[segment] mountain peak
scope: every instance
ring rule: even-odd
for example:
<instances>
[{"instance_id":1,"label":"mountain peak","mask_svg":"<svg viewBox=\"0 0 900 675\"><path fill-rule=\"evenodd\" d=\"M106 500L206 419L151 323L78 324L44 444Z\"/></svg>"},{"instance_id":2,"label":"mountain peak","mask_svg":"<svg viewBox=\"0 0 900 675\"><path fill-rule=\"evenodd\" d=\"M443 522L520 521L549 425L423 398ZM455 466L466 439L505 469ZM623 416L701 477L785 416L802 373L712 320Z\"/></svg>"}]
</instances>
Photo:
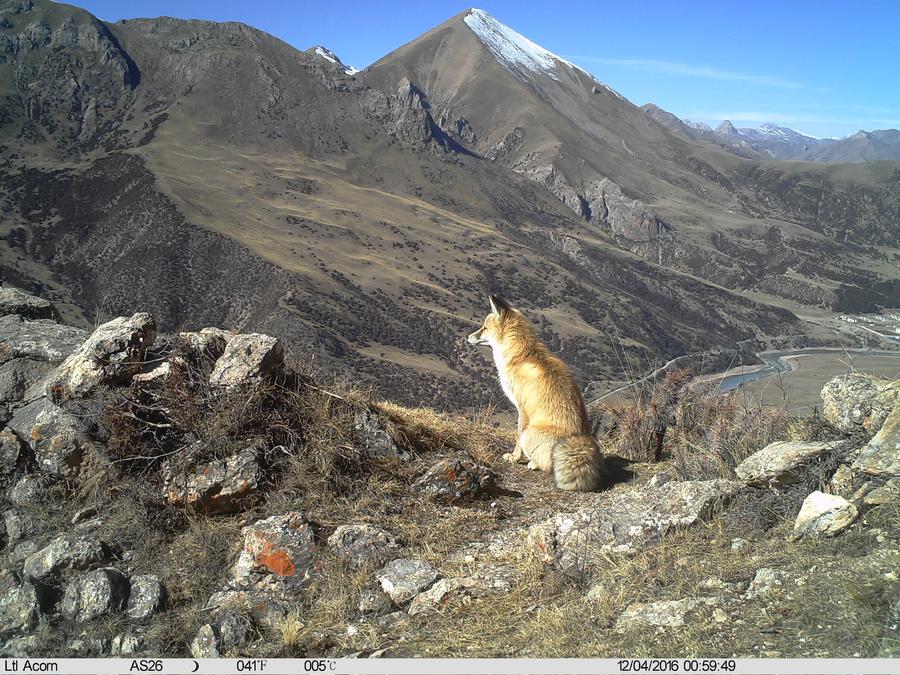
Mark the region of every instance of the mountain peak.
<instances>
[{"instance_id":1,"label":"mountain peak","mask_svg":"<svg viewBox=\"0 0 900 675\"><path fill-rule=\"evenodd\" d=\"M740 133L729 120L724 120L717 128L716 126L715 133L726 136L739 136Z\"/></svg>"},{"instance_id":2,"label":"mountain peak","mask_svg":"<svg viewBox=\"0 0 900 675\"><path fill-rule=\"evenodd\" d=\"M502 23L483 10L473 7L463 19L465 23L496 58L511 70L518 71L523 68L529 71L545 73L554 80L558 80L557 70L559 63L578 70L589 76L586 71L535 43Z\"/></svg>"},{"instance_id":3,"label":"mountain peak","mask_svg":"<svg viewBox=\"0 0 900 675\"><path fill-rule=\"evenodd\" d=\"M347 75L352 75L360 71L357 68L344 64L338 56L329 49L321 45L316 45L310 50L315 54L320 57L341 68Z\"/></svg>"}]
</instances>

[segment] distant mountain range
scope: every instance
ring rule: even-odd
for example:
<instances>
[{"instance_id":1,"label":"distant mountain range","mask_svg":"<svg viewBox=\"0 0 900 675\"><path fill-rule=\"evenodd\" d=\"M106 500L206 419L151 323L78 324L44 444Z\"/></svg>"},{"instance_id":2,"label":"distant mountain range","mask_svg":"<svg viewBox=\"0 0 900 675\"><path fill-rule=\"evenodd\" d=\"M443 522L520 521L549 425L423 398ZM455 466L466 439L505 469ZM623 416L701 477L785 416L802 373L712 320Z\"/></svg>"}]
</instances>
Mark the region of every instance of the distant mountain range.
<instances>
[{"instance_id":1,"label":"distant mountain range","mask_svg":"<svg viewBox=\"0 0 900 675\"><path fill-rule=\"evenodd\" d=\"M759 159L767 158L827 162L856 163L870 161L900 161L900 131L893 129L869 131L862 130L843 139L822 139L810 136L789 128L770 123L764 124L758 128L737 128L729 121L724 121L715 128L701 122L683 120L651 103L640 106L644 112L670 129L688 138L708 141L740 156Z\"/></svg>"},{"instance_id":2,"label":"distant mountain range","mask_svg":"<svg viewBox=\"0 0 900 675\"><path fill-rule=\"evenodd\" d=\"M498 397L493 365L463 340L486 311L485 293L500 293L527 312L551 347L571 363L582 383L609 382L681 355L833 340L786 308L861 312L899 304L900 163L821 164L738 158L724 142L709 143L673 116L655 120L591 74L548 51L481 10L466 10L356 73L323 45L302 51L246 24L158 18L105 23L77 7L40 0L0 0L0 240L1 279L54 299L67 319L85 324L140 308L152 310L165 330L214 325L281 336L319 372L336 373L405 403L467 407ZM747 142L746 156L765 155L737 132L734 147Z\"/></svg>"}]
</instances>

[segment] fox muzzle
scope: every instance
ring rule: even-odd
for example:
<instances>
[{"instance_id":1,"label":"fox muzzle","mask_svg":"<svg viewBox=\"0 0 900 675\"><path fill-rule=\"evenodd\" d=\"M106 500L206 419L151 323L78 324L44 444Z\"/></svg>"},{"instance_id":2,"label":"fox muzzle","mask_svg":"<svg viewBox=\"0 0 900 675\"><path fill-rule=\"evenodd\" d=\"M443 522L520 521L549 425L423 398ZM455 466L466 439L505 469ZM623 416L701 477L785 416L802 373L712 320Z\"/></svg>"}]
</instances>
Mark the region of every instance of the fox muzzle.
<instances>
[{"instance_id":1,"label":"fox muzzle","mask_svg":"<svg viewBox=\"0 0 900 675\"><path fill-rule=\"evenodd\" d=\"M482 337L482 331L480 330L470 334L467 339L468 343L474 345L487 345L490 343Z\"/></svg>"}]
</instances>

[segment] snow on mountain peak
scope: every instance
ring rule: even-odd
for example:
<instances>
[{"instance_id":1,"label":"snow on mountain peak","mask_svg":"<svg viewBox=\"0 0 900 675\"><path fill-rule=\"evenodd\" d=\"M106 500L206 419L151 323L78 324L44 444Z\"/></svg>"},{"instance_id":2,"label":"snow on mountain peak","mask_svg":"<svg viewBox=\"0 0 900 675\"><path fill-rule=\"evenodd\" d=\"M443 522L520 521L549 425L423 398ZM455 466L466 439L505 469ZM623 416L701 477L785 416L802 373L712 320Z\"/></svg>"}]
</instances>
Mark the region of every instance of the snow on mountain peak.
<instances>
[{"instance_id":1,"label":"snow on mountain peak","mask_svg":"<svg viewBox=\"0 0 900 675\"><path fill-rule=\"evenodd\" d=\"M559 81L558 70L559 63L579 71L607 90L622 98L619 94L578 66L547 50L500 22L483 10L474 8L462 19L466 24L497 59L511 71L521 73L521 68L535 72L542 72L554 80Z\"/></svg>"},{"instance_id":2,"label":"snow on mountain peak","mask_svg":"<svg viewBox=\"0 0 900 675\"><path fill-rule=\"evenodd\" d=\"M354 67L346 65L330 50L320 45L317 45L314 50L315 54L336 65L342 68L347 75L352 75L360 71Z\"/></svg>"}]
</instances>

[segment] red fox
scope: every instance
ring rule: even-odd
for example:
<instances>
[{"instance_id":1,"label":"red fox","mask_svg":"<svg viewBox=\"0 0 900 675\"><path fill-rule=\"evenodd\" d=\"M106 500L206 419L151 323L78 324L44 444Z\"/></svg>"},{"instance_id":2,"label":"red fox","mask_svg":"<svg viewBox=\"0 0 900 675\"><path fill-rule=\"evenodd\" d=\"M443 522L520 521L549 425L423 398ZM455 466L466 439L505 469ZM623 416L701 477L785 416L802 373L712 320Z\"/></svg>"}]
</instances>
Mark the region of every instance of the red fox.
<instances>
[{"instance_id":1,"label":"red fox","mask_svg":"<svg viewBox=\"0 0 900 675\"><path fill-rule=\"evenodd\" d=\"M553 473L556 486L564 490L590 491L598 488L601 476L601 459L599 447L593 439L586 409L579 389L569 368L540 341L523 315L498 296L490 296L491 313L487 315L481 328L468 336L468 343L475 345L489 345L492 349L503 391L518 410L517 442L514 451L503 456L510 462L528 461L528 467Z\"/></svg>"}]
</instances>

